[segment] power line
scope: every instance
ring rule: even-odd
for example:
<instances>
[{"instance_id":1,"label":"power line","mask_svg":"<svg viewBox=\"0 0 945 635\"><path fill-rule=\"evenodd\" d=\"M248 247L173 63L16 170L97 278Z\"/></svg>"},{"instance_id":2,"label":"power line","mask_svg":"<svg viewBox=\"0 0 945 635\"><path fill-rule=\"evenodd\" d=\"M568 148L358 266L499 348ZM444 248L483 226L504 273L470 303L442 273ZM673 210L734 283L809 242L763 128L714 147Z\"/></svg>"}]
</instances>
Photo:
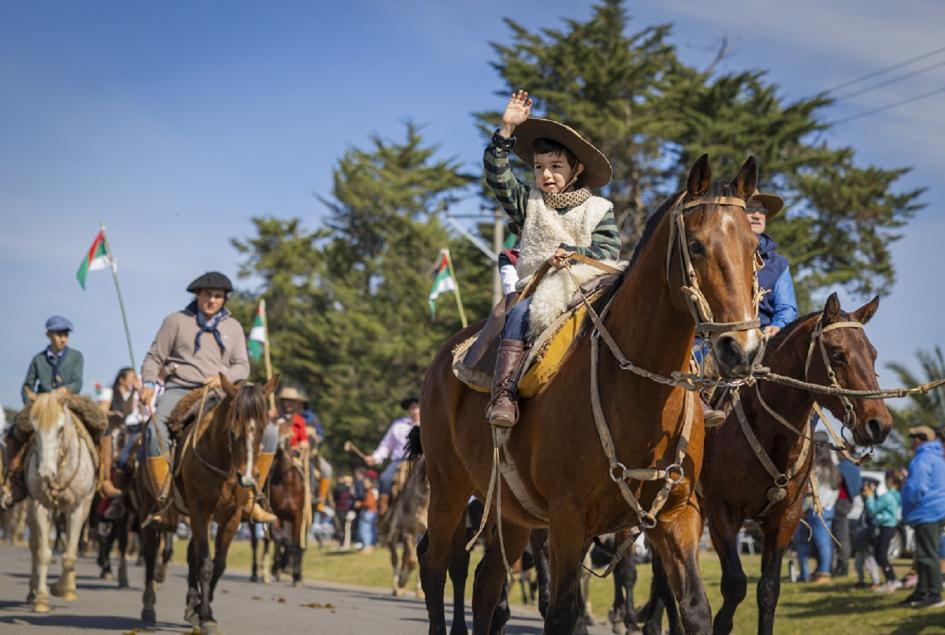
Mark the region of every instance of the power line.
<instances>
[{"instance_id":1,"label":"power line","mask_svg":"<svg viewBox=\"0 0 945 635\"><path fill-rule=\"evenodd\" d=\"M854 91L834 98L835 101L842 100L868 92L878 88L892 84L924 73L939 67L945 66L945 61L941 61L921 69L904 74Z\"/></svg>"},{"instance_id":2,"label":"power line","mask_svg":"<svg viewBox=\"0 0 945 635\"><path fill-rule=\"evenodd\" d=\"M842 124L861 118L885 111L907 104L931 97L941 93L945 93L945 86L941 88L902 100L877 108L859 113L828 123L827 126L834 126Z\"/></svg>"},{"instance_id":3,"label":"power line","mask_svg":"<svg viewBox=\"0 0 945 635\"><path fill-rule=\"evenodd\" d=\"M942 47L878 70L829 88L823 92L830 93L835 91L873 78L921 60L945 52L945 47Z\"/></svg>"}]
</instances>

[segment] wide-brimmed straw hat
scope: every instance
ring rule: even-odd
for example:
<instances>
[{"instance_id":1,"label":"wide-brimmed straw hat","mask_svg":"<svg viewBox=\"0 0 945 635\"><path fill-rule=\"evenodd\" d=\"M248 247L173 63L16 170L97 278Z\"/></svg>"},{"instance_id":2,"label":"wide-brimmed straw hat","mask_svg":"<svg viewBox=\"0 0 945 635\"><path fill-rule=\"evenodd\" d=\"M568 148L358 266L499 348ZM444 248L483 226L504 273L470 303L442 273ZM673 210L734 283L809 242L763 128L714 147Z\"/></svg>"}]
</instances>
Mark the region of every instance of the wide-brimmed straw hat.
<instances>
[{"instance_id":1,"label":"wide-brimmed straw hat","mask_svg":"<svg viewBox=\"0 0 945 635\"><path fill-rule=\"evenodd\" d=\"M766 218L769 220L776 216L783 208L784 202L781 197L773 194L763 193L757 190L754 193L749 200L759 201L766 210Z\"/></svg>"},{"instance_id":2,"label":"wide-brimmed straw hat","mask_svg":"<svg viewBox=\"0 0 945 635\"><path fill-rule=\"evenodd\" d=\"M918 437L923 438L927 441L935 440L936 436L936 433L934 429L929 426L920 425L909 428L908 433L909 437Z\"/></svg>"},{"instance_id":3,"label":"wide-brimmed straw hat","mask_svg":"<svg viewBox=\"0 0 945 635\"><path fill-rule=\"evenodd\" d=\"M282 387L278 395L278 399L285 399L301 401L307 401L307 398L297 389L293 387Z\"/></svg>"},{"instance_id":4,"label":"wide-brimmed straw hat","mask_svg":"<svg viewBox=\"0 0 945 635\"><path fill-rule=\"evenodd\" d=\"M516 140L513 151L520 159L530 166L534 164L533 142L541 138L553 140L569 149L585 168L578 180L578 184L590 188L599 188L607 184L612 179L612 166L603 153L571 127L549 119L539 118L530 118L514 129Z\"/></svg>"}]
</instances>

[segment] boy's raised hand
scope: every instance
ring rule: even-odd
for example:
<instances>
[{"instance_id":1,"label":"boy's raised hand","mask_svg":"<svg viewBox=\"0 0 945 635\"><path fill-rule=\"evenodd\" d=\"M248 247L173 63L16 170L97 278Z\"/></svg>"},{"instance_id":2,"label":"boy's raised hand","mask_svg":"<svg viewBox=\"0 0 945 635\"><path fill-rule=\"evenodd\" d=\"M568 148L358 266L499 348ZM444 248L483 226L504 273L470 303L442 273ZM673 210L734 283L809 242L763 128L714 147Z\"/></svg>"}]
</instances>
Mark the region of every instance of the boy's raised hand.
<instances>
[{"instance_id":1,"label":"boy's raised hand","mask_svg":"<svg viewBox=\"0 0 945 635\"><path fill-rule=\"evenodd\" d=\"M506 107L502 117L503 126L500 130L500 134L505 137L511 137L514 131L515 127L523 123L530 117L533 100L529 97L527 92L521 90L512 94Z\"/></svg>"}]
</instances>

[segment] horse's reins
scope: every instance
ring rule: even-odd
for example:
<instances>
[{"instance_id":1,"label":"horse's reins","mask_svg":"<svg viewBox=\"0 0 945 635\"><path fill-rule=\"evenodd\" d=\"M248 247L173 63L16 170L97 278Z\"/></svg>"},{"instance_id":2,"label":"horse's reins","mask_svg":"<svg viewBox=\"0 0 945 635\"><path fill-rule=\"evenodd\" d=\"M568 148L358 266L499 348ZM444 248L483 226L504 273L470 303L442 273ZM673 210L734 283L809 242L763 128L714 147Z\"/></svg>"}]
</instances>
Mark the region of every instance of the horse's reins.
<instances>
[{"instance_id":1,"label":"horse's reins","mask_svg":"<svg viewBox=\"0 0 945 635\"><path fill-rule=\"evenodd\" d=\"M676 372L670 379L638 367L626 358L601 319L610 310L609 302L598 316L584 293L578 288L587 312L595 327L591 335L590 392L594 419L604 454L609 463L608 475L617 485L623 498L639 520L639 524L629 528L627 537L617 550L611 562L602 574L591 571L594 576L607 577L622 559L643 530L656 528L657 516L667 501L672 489L686 477L682 464L685 458L694 418L694 390L698 389L694 382L704 382L708 378ZM621 368L662 384L686 388L682 416L682 428L677 444L674 463L662 468L629 468L617 459L614 444L602 407L598 374L600 337L602 338ZM691 201L680 207L683 193L673 206L666 260L666 282L672 288L671 273L672 255L675 247L680 253L680 265L684 281L682 289L690 313L696 324L695 332L706 335L758 328L760 323L757 317L759 295L756 275L753 287L753 303L756 319L737 322L716 322L707 300L701 290L685 238L684 210L704 205L732 205L746 207L743 199L731 197L715 197L711 199ZM650 510L645 510L627 482L632 480L665 482L651 503ZM741 385L745 380L737 380L726 384Z\"/></svg>"}]
</instances>

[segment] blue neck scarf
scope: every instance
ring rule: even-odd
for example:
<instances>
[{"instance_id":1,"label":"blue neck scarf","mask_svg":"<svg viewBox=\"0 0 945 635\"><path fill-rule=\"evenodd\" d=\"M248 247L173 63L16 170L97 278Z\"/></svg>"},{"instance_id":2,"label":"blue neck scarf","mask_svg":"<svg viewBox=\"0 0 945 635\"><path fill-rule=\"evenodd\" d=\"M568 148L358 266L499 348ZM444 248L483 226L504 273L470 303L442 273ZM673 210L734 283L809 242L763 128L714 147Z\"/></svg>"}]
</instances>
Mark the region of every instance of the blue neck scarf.
<instances>
[{"instance_id":1,"label":"blue neck scarf","mask_svg":"<svg viewBox=\"0 0 945 635\"><path fill-rule=\"evenodd\" d=\"M186 311L190 312L195 315L198 327L200 328L195 338L194 347L194 353L197 353L200 349L201 344L200 340L203 333L207 332L212 333L220 349L221 354L226 350L222 340L222 337L218 329L218 325L223 318L229 316L229 312L224 308L217 313L208 321L198 307L195 300L186 307Z\"/></svg>"},{"instance_id":2,"label":"blue neck scarf","mask_svg":"<svg viewBox=\"0 0 945 635\"><path fill-rule=\"evenodd\" d=\"M52 386L54 389L63 385L63 381L59 371L60 365L68 347L64 347L63 350L58 353L54 352L51 347L47 347L46 352L46 356L52 366Z\"/></svg>"}]
</instances>

